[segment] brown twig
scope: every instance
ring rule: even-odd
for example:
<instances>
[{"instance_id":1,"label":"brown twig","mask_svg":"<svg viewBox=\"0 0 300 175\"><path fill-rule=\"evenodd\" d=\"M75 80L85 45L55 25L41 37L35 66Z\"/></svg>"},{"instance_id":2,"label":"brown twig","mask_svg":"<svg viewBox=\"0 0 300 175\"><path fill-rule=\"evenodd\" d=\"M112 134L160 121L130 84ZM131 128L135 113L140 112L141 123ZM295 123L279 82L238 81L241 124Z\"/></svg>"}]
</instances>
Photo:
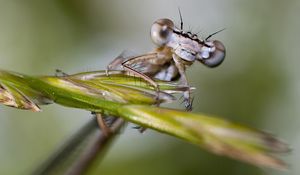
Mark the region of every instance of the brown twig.
<instances>
[{"instance_id":1,"label":"brown twig","mask_svg":"<svg viewBox=\"0 0 300 175\"><path fill-rule=\"evenodd\" d=\"M77 133L76 133L62 146L36 170L33 174L37 175L46 174L58 174L79 175L84 173L88 168L96 157L100 153L104 150L105 146L111 141L119 130L124 124L124 120L120 118L111 118L112 122L109 126L111 131L108 135L100 131L96 118L95 118L83 126Z\"/></svg>"}]
</instances>

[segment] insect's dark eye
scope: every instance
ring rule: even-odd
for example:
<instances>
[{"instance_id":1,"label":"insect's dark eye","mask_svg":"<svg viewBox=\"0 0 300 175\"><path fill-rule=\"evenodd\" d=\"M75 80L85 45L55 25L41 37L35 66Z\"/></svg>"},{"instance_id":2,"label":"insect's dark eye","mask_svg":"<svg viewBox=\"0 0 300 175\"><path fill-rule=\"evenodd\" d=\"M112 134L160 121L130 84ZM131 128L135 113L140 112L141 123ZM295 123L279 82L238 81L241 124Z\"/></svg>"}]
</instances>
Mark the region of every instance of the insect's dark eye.
<instances>
[{"instance_id":1,"label":"insect's dark eye","mask_svg":"<svg viewBox=\"0 0 300 175\"><path fill-rule=\"evenodd\" d=\"M174 24L171 20L167 19L160 19L156 21L155 21L152 26L151 29L151 37L154 43L159 46L162 46L168 43L170 39L173 32Z\"/></svg>"},{"instance_id":2,"label":"insect's dark eye","mask_svg":"<svg viewBox=\"0 0 300 175\"><path fill-rule=\"evenodd\" d=\"M206 48L207 50L202 52L201 58L199 58L199 61L206 65L206 66L211 67L216 67L222 63L225 57L226 52L225 47L220 41L216 40L212 42L212 48ZM211 49L213 50L210 50Z\"/></svg>"}]
</instances>

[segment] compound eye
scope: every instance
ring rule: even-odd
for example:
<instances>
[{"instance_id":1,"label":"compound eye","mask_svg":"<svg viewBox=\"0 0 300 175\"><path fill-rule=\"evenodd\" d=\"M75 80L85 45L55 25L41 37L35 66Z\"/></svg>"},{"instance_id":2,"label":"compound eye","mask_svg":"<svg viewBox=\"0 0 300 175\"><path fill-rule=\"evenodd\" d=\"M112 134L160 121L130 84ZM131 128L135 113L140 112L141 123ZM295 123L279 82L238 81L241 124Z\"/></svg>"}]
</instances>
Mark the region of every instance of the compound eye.
<instances>
[{"instance_id":1,"label":"compound eye","mask_svg":"<svg viewBox=\"0 0 300 175\"><path fill-rule=\"evenodd\" d=\"M155 21L152 26L151 29L151 37L154 43L159 46L162 46L168 43L169 42L173 32L174 24L171 20L167 19L160 19L156 21Z\"/></svg>"},{"instance_id":2,"label":"compound eye","mask_svg":"<svg viewBox=\"0 0 300 175\"><path fill-rule=\"evenodd\" d=\"M200 58L199 61L203 63L205 65L209 67L216 67L220 65L223 61L225 57L226 52L225 47L220 41L216 40L212 42L214 49L212 52L210 52L208 57L206 58Z\"/></svg>"}]
</instances>

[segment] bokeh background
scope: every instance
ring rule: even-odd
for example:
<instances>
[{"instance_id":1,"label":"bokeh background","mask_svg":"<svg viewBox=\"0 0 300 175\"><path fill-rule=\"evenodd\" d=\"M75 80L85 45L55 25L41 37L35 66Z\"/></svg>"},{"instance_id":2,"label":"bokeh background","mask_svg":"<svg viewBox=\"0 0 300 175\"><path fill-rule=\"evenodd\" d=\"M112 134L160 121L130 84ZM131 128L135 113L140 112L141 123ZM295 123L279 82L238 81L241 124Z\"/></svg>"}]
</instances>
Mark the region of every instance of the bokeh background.
<instances>
[{"instance_id":1,"label":"bokeh background","mask_svg":"<svg viewBox=\"0 0 300 175\"><path fill-rule=\"evenodd\" d=\"M278 174L298 175L300 171L300 137L299 133L300 121L300 77L299 60L300 1L260 0L247 1L229 0L184 0L166 1L114 0L109 1L99 0L46 0L42 1L28 0L0 0L0 68L33 75L53 75L57 68L69 73L74 73L83 71L102 70L114 58L125 49L138 53L146 53L154 47L149 36L150 25L158 18L170 18L179 24L178 6L180 7L183 17L185 29L197 32L204 37L222 28L227 29L213 37L223 41L227 49L226 61L219 67L211 70L200 64L194 64L187 72L191 84L196 87L194 105L194 111L213 114L272 132L286 140L294 150L290 153L281 157L290 164L290 171L284 172L259 168L205 152L197 147L172 137L149 130L141 135L129 125L114 143L96 168L90 174L104 174L108 175L123 174L133 175L168 174L176 175L187 174L210 174L239 175ZM0 106L0 174L29 174L74 132L92 118L89 112L55 105L44 106L41 114ZM178 103L172 107L181 107Z\"/></svg>"}]
</instances>

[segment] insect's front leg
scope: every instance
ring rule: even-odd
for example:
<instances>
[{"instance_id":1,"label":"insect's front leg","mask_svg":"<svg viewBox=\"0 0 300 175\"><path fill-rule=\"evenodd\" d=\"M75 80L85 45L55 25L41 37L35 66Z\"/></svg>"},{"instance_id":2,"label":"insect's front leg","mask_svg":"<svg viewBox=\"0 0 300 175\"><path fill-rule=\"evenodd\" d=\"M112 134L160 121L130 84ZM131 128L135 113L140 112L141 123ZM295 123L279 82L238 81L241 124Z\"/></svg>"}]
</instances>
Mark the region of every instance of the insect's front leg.
<instances>
[{"instance_id":1,"label":"insect's front leg","mask_svg":"<svg viewBox=\"0 0 300 175\"><path fill-rule=\"evenodd\" d=\"M182 86L183 85L189 87L188 80L187 79L185 72L185 65L182 61L182 59L175 54L173 54L173 59L178 70L180 75L180 80L179 80ZM190 96L191 91L190 88L188 88L188 90L183 93L185 107L187 111L191 111L192 109L192 104L193 100Z\"/></svg>"}]
</instances>

